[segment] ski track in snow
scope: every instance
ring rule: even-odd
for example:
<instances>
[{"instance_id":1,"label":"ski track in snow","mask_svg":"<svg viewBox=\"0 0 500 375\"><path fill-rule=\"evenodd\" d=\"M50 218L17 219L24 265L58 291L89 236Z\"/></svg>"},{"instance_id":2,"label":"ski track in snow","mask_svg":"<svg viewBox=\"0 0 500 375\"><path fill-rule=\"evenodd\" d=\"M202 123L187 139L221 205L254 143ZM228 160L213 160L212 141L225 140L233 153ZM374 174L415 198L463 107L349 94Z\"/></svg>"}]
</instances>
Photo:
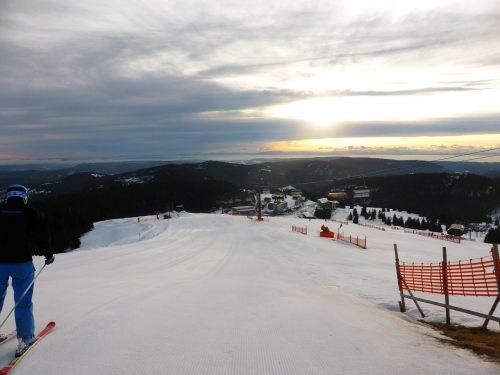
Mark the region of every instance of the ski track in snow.
<instances>
[{"instance_id":1,"label":"ski track in snow","mask_svg":"<svg viewBox=\"0 0 500 375\"><path fill-rule=\"evenodd\" d=\"M411 304L407 315L399 313L397 307L398 294L392 244L398 242L402 261L439 261L442 246L448 246L451 260L487 255L488 245L470 242L459 245L391 230L383 232L351 224L343 227L344 233L368 236L368 250L362 250L350 245L317 237L322 221L272 217L269 222L255 222L242 217L198 214L172 219L137 223L134 218L97 223L95 230L83 237L83 250L56 255L56 262L44 270L37 282L34 301L37 328L54 319L59 326L16 368L16 374L60 375L103 374L362 374L500 374L500 368L466 351L441 345L435 338L438 334L414 320L418 316ZM494 299L468 298L451 298L458 305L486 312ZM5 364L16 347L14 341L1 347L0 361ZM444 310L423 304L431 319L444 321ZM476 318L452 312L452 321L478 325ZM292 225L308 225L309 236L289 231ZM12 296L9 291L3 313L12 307ZM12 318L4 329L9 330L15 326ZM339 224L330 223L331 230L336 230ZM43 259L36 258L38 269ZM443 296L430 296L438 300Z\"/></svg>"}]
</instances>

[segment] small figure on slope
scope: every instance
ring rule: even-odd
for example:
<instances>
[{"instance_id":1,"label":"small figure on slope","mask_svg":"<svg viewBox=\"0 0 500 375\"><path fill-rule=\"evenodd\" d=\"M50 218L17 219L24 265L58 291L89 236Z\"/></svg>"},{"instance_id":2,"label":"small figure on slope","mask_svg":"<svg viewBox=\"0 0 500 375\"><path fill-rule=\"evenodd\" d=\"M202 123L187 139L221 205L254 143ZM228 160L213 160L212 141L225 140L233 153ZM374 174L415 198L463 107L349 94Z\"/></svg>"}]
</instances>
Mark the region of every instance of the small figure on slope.
<instances>
[{"instance_id":1,"label":"small figure on slope","mask_svg":"<svg viewBox=\"0 0 500 375\"><path fill-rule=\"evenodd\" d=\"M15 309L15 320L19 344L15 356L21 355L35 340L35 328L32 299L35 269L32 260L32 255L42 255L46 258L45 263L50 264L55 260L50 248L50 241L47 223L36 210L28 206L28 189L21 185L12 185L6 191L6 203L0 205L0 312L2 308L8 285L9 278L12 278L12 284L14 291L14 299L18 303ZM22 297L23 292L27 293Z\"/></svg>"}]
</instances>

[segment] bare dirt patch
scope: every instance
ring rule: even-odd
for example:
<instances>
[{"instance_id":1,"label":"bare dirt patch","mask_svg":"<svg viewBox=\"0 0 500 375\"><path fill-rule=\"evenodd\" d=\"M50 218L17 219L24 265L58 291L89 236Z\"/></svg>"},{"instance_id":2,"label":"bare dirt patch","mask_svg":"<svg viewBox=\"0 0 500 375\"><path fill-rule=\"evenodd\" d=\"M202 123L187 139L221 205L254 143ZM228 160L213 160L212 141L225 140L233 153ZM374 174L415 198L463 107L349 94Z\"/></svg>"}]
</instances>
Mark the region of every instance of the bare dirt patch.
<instances>
[{"instance_id":1,"label":"bare dirt patch","mask_svg":"<svg viewBox=\"0 0 500 375\"><path fill-rule=\"evenodd\" d=\"M448 326L443 323L421 321L438 330L453 340L441 339L440 341L444 343L471 350L477 354L486 356L492 361L500 364L500 332L495 332L488 330L484 330L479 327L467 327L459 325L454 325Z\"/></svg>"}]
</instances>

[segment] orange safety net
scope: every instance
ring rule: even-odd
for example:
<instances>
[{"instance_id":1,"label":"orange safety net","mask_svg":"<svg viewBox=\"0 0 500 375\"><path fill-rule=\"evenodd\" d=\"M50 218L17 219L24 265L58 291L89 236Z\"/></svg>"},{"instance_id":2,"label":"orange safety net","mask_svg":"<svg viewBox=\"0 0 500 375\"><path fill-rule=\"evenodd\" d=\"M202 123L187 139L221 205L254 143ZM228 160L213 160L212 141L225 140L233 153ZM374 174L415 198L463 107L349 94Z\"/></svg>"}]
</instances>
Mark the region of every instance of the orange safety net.
<instances>
[{"instance_id":1,"label":"orange safety net","mask_svg":"<svg viewBox=\"0 0 500 375\"><path fill-rule=\"evenodd\" d=\"M447 290L449 295L462 296L484 296L491 297L499 295L497 276L496 272L500 272L500 260L495 267L495 262L492 256L475 259L466 261L448 262L445 268L447 283ZM440 294L445 294L445 287L443 269L442 263L436 264L417 264L413 263L409 264L403 263L399 267L401 281L401 287L406 290Z\"/></svg>"},{"instance_id":2,"label":"orange safety net","mask_svg":"<svg viewBox=\"0 0 500 375\"><path fill-rule=\"evenodd\" d=\"M338 233L337 235L337 239L339 240L353 244L361 248L366 249L366 239L362 239L357 236L356 237L349 235L350 236L345 235L342 233Z\"/></svg>"}]
</instances>

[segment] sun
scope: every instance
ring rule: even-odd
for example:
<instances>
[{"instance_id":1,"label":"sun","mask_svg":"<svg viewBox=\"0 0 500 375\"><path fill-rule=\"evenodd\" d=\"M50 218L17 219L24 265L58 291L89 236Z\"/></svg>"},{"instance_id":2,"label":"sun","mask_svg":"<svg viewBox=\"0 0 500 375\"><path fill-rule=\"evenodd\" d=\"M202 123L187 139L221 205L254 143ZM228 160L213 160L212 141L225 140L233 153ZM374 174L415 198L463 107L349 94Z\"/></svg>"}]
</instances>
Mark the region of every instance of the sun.
<instances>
[{"instance_id":1,"label":"sun","mask_svg":"<svg viewBox=\"0 0 500 375\"><path fill-rule=\"evenodd\" d=\"M267 117L299 120L315 126L326 127L341 123L358 122L374 122L389 121L393 122L404 121L427 121L445 118L459 118L465 116L478 116L487 114L498 113L497 104L500 100L500 91L498 92L471 92L437 93L423 95L390 95L368 96L361 95L313 98L296 101L274 106L267 109Z\"/></svg>"},{"instance_id":2,"label":"sun","mask_svg":"<svg viewBox=\"0 0 500 375\"><path fill-rule=\"evenodd\" d=\"M326 99L312 99L299 101L273 107L269 111L269 116L276 118L283 118L299 120L321 128L326 128L334 125L342 121L342 114L340 110L332 106L331 100L324 98Z\"/></svg>"}]
</instances>

